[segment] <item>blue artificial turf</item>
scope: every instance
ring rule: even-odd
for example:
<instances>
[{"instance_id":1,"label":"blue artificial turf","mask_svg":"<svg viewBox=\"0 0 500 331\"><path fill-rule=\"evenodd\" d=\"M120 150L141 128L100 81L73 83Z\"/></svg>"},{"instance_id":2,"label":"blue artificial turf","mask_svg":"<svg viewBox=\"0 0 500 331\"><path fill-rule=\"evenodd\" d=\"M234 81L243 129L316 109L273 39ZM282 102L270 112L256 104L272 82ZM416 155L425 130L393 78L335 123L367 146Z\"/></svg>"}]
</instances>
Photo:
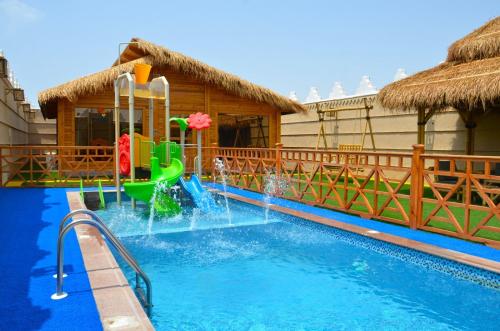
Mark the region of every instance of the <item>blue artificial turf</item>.
<instances>
[{"instance_id":1,"label":"blue artificial turf","mask_svg":"<svg viewBox=\"0 0 500 331\"><path fill-rule=\"evenodd\" d=\"M332 210L307 205L302 203L280 198L272 198L270 203L280 206L297 210L342 222L355 225L409 239L451 250L500 262L500 250L492 248L479 244L434 233L418 230L413 230L405 227L387 223L381 221L364 219L360 217ZM227 186L227 191L238 195L257 200L263 200L263 195L259 193ZM205 185L221 190L223 189L221 184L205 182Z\"/></svg>"},{"instance_id":2,"label":"blue artificial turf","mask_svg":"<svg viewBox=\"0 0 500 331\"><path fill-rule=\"evenodd\" d=\"M55 301L49 297L55 292L56 280L52 277L56 268L56 250L58 225L62 217L69 212L65 189L48 189L10 188L0 190L0 281L0 330L103 330L75 234L72 230L65 238L65 261L64 268L69 277L65 278L64 289L70 295L63 300Z\"/></svg>"}]
</instances>

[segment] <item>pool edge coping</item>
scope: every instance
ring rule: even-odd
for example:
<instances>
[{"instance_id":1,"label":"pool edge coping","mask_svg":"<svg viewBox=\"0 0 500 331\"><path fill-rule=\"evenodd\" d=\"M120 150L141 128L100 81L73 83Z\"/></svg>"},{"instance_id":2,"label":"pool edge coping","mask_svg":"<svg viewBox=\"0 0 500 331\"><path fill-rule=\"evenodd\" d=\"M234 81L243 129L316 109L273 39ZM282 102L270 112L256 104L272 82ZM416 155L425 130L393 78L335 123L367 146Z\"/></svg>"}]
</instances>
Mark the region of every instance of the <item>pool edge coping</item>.
<instances>
[{"instance_id":1,"label":"pool edge coping","mask_svg":"<svg viewBox=\"0 0 500 331\"><path fill-rule=\"evenodd\" d=\"M500 274L500 263L489 259L468 254L411 239L392 234L386 233L357 225L351 224L306 212L300 211L287 207L271 204L269 209L286 214L302 218L306 220L354 233L393 244L422 252L485 270ZM263 201L254 199L230 192L225 192L210 186L210 190L218 194L222 195L226 194L229 198L263 207L265 205Z\"/></svg>"},{"instance_id":2,"label":"pool edge coping","mask_svg":"<svg viewBox=\"0 0 500 331\"><path fill-rule=\"evenodd\" d=\"M77 225L75 229L85 268L102 325L103 330L155 330L150 319L145 312L104 239L98 230L88 225ZM86 209L85 205L81 200L78 192L72 191L67 191L66 194L69 208L71 212L78 209ZM132 321L137 323L129 326L115 327L112 326L113 322L120 318L127 318L132 317ZM87 215L74 216L79 219L89 218Z\"/></svg>"}]
</instances>

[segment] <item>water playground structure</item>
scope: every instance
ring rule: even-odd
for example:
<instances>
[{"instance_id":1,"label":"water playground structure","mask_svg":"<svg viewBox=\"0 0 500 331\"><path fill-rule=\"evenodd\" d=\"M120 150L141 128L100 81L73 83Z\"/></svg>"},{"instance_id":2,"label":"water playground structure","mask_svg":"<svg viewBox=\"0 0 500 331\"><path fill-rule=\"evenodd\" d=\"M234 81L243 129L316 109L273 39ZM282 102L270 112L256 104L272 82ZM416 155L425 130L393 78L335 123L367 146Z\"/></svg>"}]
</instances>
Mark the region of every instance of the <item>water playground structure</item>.
<instances>
[{"instance_id":1,"label":"water playground structure","mask_svg":"<svg viewBox=\"0 0 500 331\"><path fill-rule=\"evenodd\" d=\"M129 108L129 134L120 135L120 122L115 120L116 183L117 203L121 203L121 197L120 176L128 176L130 181L123 184L125 194L130 197L134 209L137 200L152 204L156 212L173 215L181 212L181 207L165 191L174 185L178 184L190 195L197 206L203 209L207 209L214 205L214 201L207 203L207 195L200 181L202 173L201 163L201 131L210 127L211 123L210 117L206 114L199 113L191 114L187 119L174 117L170 118L169 84L165 76L157 77L148 82L151 66L144 64L136 64L134 68L135 76L127 72L119 75L114 84L115 96L115 119L120 117L120 96L127 96ZM197 131L197 143L196 174L192 174L190 180L184 180L183 176L185 172L185 132L188 127ZM134 105L136 97L149 99L149 136L144 136L135 132L134 123ZM156 143L154 139L154 99L165 101L165 138ZM181 133L180 145L170 140L170 122L178 122ZM150 173L149 180L136 182L135 168L147 169Z\"/></svg>"}]
</instances>

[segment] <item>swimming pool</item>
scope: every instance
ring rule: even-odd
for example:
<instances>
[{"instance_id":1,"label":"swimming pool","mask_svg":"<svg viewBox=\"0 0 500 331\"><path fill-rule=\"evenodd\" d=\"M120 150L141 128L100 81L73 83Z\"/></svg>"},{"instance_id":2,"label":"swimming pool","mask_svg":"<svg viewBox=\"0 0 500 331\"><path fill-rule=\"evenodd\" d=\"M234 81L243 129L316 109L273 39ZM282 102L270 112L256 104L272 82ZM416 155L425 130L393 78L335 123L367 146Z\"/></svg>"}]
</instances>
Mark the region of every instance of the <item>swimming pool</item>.
<instances>
[{"instance_id":1,"label":"swimming pool","mask_svg":"<svg viewBox=\"0 0 500 331\"><path fill-rule=\"evenodd\" d=\"M151 318L154 326L159 330L282 330L286 329L323 330L379 329L390 330L413 329L417 330L496 329L500 320L500 275L351 233L274 212L265 220L262 208L230 200L231 217L220 211L212 215L204 215L195 209L189 207L182 216L154 220L151 234L147 235L149 217L143 205L133 212L127 204L120 208L113 204L99 213L137 259L152 281L154 306ZM127 276L132 280L133 274L124 267Z\"/></svg>"}]
</instances>

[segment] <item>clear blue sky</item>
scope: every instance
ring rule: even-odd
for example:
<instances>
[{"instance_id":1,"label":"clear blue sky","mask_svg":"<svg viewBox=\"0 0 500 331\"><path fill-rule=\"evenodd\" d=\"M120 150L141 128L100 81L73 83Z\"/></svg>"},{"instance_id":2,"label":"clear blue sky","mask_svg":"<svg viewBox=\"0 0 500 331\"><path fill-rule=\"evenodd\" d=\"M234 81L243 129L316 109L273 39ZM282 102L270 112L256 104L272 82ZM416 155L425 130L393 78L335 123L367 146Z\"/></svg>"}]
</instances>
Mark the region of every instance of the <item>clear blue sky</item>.
<instances>
[{"instance_id":1,"label":"clear blue sky","mask_svg":"<svg viewBox=\"0 0 500 331\"><path fill-rule=\"evenodd\" d=\"M18 79L33 102L39 91L110 66L116 57L118 43L137 36L168 47L286 95L293 89L303 101L311 85L318 87L322 97L326 97L334 81L341 81L348 93L354 93L362 75L369 75L376 87L380 88L391 81L397 68L402 67L410 74L435 65L445 58L447 48L451 43L500 13L500 1L403 1L257 1L251 0L229 1L106 1L63 1L0 0L0 47L6 54Z\"/></svg>"}]
</instances>

